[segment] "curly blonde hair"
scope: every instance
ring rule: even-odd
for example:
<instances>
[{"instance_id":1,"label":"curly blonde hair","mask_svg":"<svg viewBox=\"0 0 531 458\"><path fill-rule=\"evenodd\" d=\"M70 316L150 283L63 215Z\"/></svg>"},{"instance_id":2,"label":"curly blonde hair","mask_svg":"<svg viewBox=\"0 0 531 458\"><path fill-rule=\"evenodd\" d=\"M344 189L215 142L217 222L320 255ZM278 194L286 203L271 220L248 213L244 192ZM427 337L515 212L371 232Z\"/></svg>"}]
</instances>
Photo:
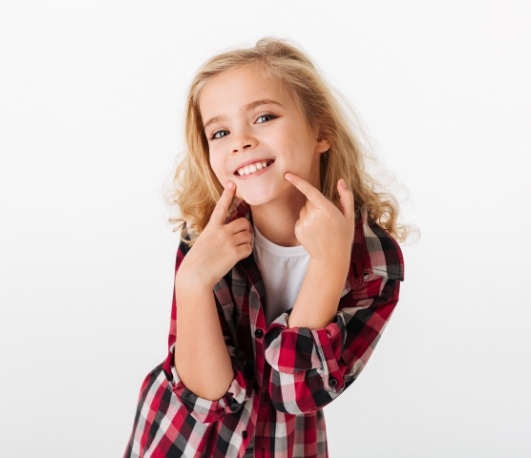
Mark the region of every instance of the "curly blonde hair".
<instances>
[{"instance_id":1,"label":"curly blonde hair","mask_svg":"<svg viewBox=\"0 0 531 458\"><path fill-rule=\"evenodd\" d=\"M398 207L395 197L380 190L380 186L366 170L362 146L349 122L349 117L310 59L298 48L284 40L265 38L258 41L254 47L233 50L214 56L202 66L191 84L187 98L185 132L187 150L184 158L178 166L174 178L175 191L172 200L180 209L181 217L170 220L175 223L185 223L197 236L204 229L223 190L209 164L209 151L199 107L199 100L202 88L217 75L227 70L243 66L255 65L274 81L281 84L294 96L310 126L318 126L320 134L332 144L328 152L321 155L320 172L321 193L339 207L338 180L343 178L354 194L355 206L358 217L365 209L370 220L375 222L399 240L404 240L406 235L405 228L397 223Z\"/></svg>"}]
</instances>

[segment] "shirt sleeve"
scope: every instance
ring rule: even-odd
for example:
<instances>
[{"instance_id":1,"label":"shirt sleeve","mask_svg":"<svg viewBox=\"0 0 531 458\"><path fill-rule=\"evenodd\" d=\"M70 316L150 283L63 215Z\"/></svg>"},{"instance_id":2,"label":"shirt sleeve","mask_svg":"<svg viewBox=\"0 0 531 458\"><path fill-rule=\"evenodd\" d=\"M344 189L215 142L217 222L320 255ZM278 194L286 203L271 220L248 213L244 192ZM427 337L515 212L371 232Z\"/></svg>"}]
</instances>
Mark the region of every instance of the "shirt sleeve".
<instances>
[{"instance_id":1,"label":"shirt sleeve","mask_svg":"<svg viewBox=\"0 0 531 458\"><path fill-rule=\"evenodd\" d=\"M229 329L222 313L218 312L225 340L231 359L234 375L226 393L218 400L209 400L198 396L186 387L180 378L174 366L174 351L176 339L176 327L177 305L174 292L172 303L171 320L168 344L168 354L163 366L166 376L170 382L173 393L186 408L194 418L203 423L209 423L217 421L226 414L234 413L241 409L244 403L249 399L253 384L245 378L245 368L233 344ZM176 272L189 248L185 243L181 243L177 255ZM223 288L224 279L216 287Z\"/></svg>"},{"instance_id":2,"label":"shirt sleeve","mask_svg":"<svg viewBox=\"0 0 531 458\"><path fill-rule=\"evenodd\" d=\"M173 363L173 346L168 356L171 374L170 380L172 391L179 399L181 403L185 406L192 416L202 423L211 423L217 421L226 414L234 413L240 410L249 397L247 390L248 383L244 377L243 371L236 368L234 363L235 357L231 355L233 361L234 377L226 393L218 400L209 400L198 396L186 387L178 375Z\"/></svg>"},{"instance_id":3,"label":"shirt sleeve","mask_svg":"<svg viewBox=\"0 0 531 458\"><path fill-rule=\"evenodd\" d=\"M265 358L271 369L269 384L270 397L276 409L293 414L308 413L322 408L334 399L356 379L367 363L398 301L401 275L393 275L378 269L370 269L341 298L334 321L324 328L313 330L301 327L288 328L288 313L281 314L270 326L265 336ZM402 260L398 245L392 245L398 252L395 258L400 260L400 272L402 272Z\"/></svg>"}]
</instances>

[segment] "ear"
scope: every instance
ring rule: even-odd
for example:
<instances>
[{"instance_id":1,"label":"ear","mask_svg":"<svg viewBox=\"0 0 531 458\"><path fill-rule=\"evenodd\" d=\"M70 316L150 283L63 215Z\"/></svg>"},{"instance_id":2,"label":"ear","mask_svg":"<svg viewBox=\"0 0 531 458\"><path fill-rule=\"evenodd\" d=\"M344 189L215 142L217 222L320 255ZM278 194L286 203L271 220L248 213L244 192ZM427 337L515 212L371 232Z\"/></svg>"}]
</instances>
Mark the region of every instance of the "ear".
<instances>
[{"instance_id":1,"label":"ear","mask_svg":"<svg viewBox=\"0 0 531 458\"><path fill-rule=\"evenodd\" d=\"M325 153L330 149L331 145L331 143L326 136L319 132L317 138L315 146L315 152L320 154Z\"/></svg>"}]
</instances>

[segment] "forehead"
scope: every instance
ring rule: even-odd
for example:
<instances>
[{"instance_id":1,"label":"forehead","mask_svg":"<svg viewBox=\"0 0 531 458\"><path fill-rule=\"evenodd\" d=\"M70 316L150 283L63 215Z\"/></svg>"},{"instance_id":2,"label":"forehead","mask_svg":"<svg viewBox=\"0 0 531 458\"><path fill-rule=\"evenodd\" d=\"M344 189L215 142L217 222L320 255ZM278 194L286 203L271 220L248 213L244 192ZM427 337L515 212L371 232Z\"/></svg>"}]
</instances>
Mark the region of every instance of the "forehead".
<instances>
[{"instance_id":1,"label":"forehead","mask_svg":"<svg viewBox=\"0 0 531 458\"><path fill-rule=\"evenodd\" d=\"M282 84L268 74L257 65L249 65L224 71L214 77L205 84L199 93L198 102L200 112L203 120L209 117L228 114L239 110L257 100L274 100L285 106L295 103L294 99Z\"/></svg>"}]
</instances>

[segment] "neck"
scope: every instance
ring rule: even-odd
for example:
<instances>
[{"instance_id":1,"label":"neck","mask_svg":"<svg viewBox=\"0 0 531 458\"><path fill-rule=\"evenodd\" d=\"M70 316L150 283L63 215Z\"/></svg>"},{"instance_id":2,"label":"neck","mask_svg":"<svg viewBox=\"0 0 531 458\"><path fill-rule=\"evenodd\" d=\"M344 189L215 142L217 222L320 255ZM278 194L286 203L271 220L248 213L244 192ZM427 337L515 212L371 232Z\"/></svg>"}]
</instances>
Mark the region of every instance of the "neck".
<instances>
[{"instance_id":1,"label":"neck","mask_svg":"<svg viewBox=\"0 0 531 458\"><path fill-rule=\"evenodd\" d=\"M305 204L306 199L302 194L297 192L296 194L289 196L289 201L276 202L272 202L265 205L253 206L251 208L253 223L261 234L270 241L281 246L295 246L300 244L295 235L294 229L300 215L300 211Z\"/></svg>"}]
</instances>

